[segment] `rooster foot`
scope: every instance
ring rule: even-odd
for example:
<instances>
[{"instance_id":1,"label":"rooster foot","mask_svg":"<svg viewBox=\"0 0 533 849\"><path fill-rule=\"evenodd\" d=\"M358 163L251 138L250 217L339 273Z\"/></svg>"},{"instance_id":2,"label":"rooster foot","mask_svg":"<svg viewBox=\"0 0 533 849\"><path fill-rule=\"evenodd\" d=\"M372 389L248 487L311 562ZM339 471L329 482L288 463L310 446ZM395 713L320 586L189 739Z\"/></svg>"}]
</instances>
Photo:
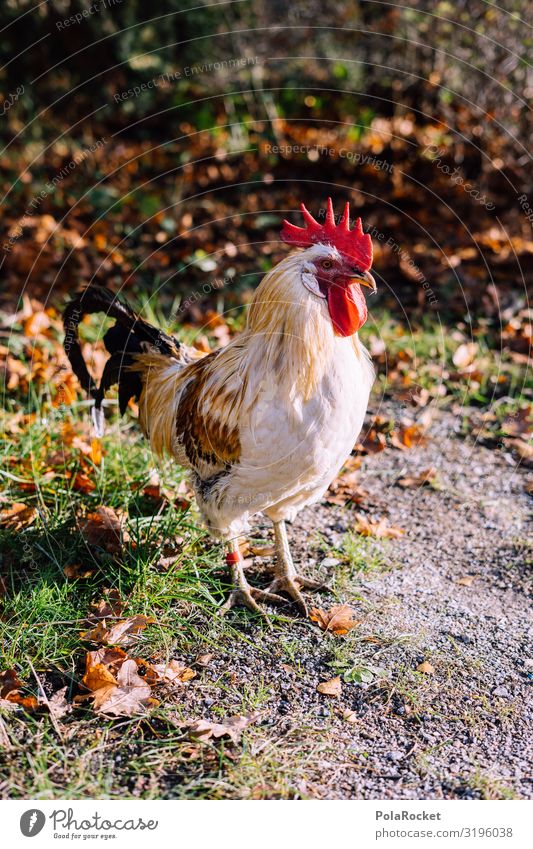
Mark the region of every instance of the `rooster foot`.
<instances>
[{"instance_id":1,"label":"rooster foot","mask_svg":"<svg viewBox=\"0 0 533 849\"><path fill-rule=\"evenodd\" d=\"M219 609L219 615L223 616L230 610L236 606L243 606L250 610L267 618L267 614L261 606L257 603L256 598L260 601L274 603L285 603L285 599L278 595L267 590L252 587L246 583L244 586L240 585L234 588L224 603Z\"/></svg>"},{"instance_id":2,"label":"rooster foot","mask_svg":"<svg viewBox=\"0 0 533 849\"><path fill-rule=\"evenodd\" d=\"M308 611L306 603L300 591L302 589L315 590L319 590L325 587L324 583L311 580L299 575L295 571L291 574L278 574L268 588L268 591L272 593L284 592L295 602L300 612L304 617L308 617Z\"/></svg>"},{"instance_id":3,"label":"rooster foot","mask_svg":"<svg viewBox=\"0 0 533 849\"><path fill-rule=\"evenodd\" d=\"M270 591L250 586L244 574L242 558L236 544L231 545L226 559L231 571L233 583L233 589L225 602L219 609L219 615L223 616L235 606L243 606L267 619L268 615L256 600L273 603L284 603L285 599Z\"/></svg>"},{"instance_id":4,"label":"rooster foot","mask_svg":"<svg viewBox=\"0 0 533 849\"><path fill-rule=\"evenodd\" d=\"M274 523L277 559L275 575L274 579L268 588L269 593L285 592L295 603L298 609L304 617L308 617L308 610L300 589L317 590L325 588L325 583L312 580L299 575L295 569L289 547L285 523L281 521Z\"/></svg>"}]
</instances>

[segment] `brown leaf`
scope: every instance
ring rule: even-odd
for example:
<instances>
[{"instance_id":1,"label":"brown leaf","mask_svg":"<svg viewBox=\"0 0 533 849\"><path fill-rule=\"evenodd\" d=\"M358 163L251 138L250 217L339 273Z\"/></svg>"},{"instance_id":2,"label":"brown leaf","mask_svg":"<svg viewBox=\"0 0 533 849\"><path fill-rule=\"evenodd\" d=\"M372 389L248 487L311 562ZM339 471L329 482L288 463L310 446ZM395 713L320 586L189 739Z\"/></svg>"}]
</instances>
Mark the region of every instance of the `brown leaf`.
<instances>
[{"instance_id":1,"label":"brown leaf","mask_svg":"<svg viewBox=\"0 0 533 849\"><path fill-rule=\"evenodd\" d=\"M533 411L533 407L529 405L517 411L514 415L510 415L505 418L501 426L503 431L510 436L523 437L527 440L530 439L533 427L533 421L532 417Z\"/></svg>"},{"instance_id":2,"label":"brown leaf","mask_svg":"<svg viewBox=\"0 0 533 849\"><path fill-rule=\"evenodd\" d=\"M34 710L39 706L38 701L34 696L25 696L21 695L20 691L25 685L19 680L16 672L12 668L0 673L0 699L12 704L20 706L28 710Z\"/></svg>"},{"instance_id":3,"label":"brown leaf","mask_svg":"<svg viewBox=\"0 0 533 849\"><path fill-rule=\"evenodd\" d=\"M476 343L462 343L456 350L452 358L454 365L458 368L464 368L470 365L474 361L479 348Z\"/></svg>"},{"instance_id":4,"label":"brown leaf","mask_svg":"<svg viewBox=\"0 0 533 849\"><path fill-rule=\"evenodd\" d=\"M88 652L86 656L86 674L90 671L91 667L100 664L105 667L115 677L122 664L128 657L125 651L119 647L114 646L112 647L103 647L91 652Z\"/></svg>"},{"instance_id":5,"label":"brown leaf","mask_svg":"<svg viewBox=\"0 0 533 849\"><path fill-rule=\"evenodd\" d=\"M96 663L88 668L82 680L83 684L90 690L95 692L105 687L113 686L117 686L117 680L107 667L100 663Z\"/></svg>"},{"instance_id":6,"label":"brown leaf","mask_svg":"<svg viewBox=\"0 0 533 849\"><path fill-rule=\"evenodd\" d=\"M250 545L249 550L250 553L255 556L259 556L268 557L276 555L276 549L274 545L257 545L259 546Z\"/></svg>"},{"instance_id":7,"label":"brown leaf","mask_svg":"<svg viewBox=\"0 0 533 849\"><path fill-rule=\"evenodd\" d=\"M72 706L67 702L66 697L67 685L54 693L45 703L54 719L60 719L67 714L71 712Z\"/></svg>"},{"instance_id":8,"label":"brown leaf","mask_svg":"<svg viewBox=\"0 0 533 849\"><path fill-rule=\"evenodd\" d=\"M387 446L386 436L382 433L377 431L375 428L371 428L365 435L362 444L361 442L357 443L354 449L358 454L369 454L378 453L384 450Z\"/></svg>"},{"instance_id":9,"label":"brown leaf","mask_svg":"<svg viewBox=\"0 0 533 849\"><path fill-rule=\"evenodd\" d=\"M428 661L424 661L416 667L416 671L426 674L432 674L436 671L432 664Z\"/></svg>"},{"instance_id":10,"label":"brown leaf","mask_svg":"<svg viewBox=\"0 0 533 849\"><path fill-rule=\"evenodd\" d=\"M161 680L167 681L173 683L184 683L196 677L196 672L175 660L171 660L167 663L154 664L152 667L155 671Z\"/></svg>"},{"instance_id":11,"label":"brown leaf","mask_svg":"<svg viewBox=\"0 0 533 849\"><path fill-rule=\"evenodd\" d=\"M146 486L142 490L142 494L146 497L154 500L159 502L163 500L163 496L161 492L160 484L151 484Z\"/></svg>"},{"instance_id":12,"label":"brown leaf","mask_svg":"<svg viewBox=\"0 0 533 849\"><path fill-rule=\"evenodd\" d=\"M63 572L66 578L72 580L84 579L92 577L95 573L95 570L82 565L82 564L77 563L75 564L69 564L63 568Z\"/></svg>"},{"instance_id":13,"label":"brown leaf","mask_svg":"<svg viewBox=\"0 0 533 849\"><path fill-rule=\"evenodd\" d=\"M96 485L94 481L90 479L86 473L79 471L74 474L68 470L65 474L66 479L72 481L72 487L75 491L87 494L95 490L96 489Z\"/></svg>"},{"instance_id":14,"label":"brown leaf","mask_svg":"<svg viewBox=\"0 0 533 849\"><path fill-rule=\"evenodd\" d=\"M456 582L458 585L465 586L470 586L474 583L475 579L475 576L466 575L459 578Z\"/></svg>"},{"instance_id":15,"label":"brown leaf","mask_svg":"<svg viewBox=\"0 0 533 849\"><path fill-rule=\"evenodd\" d=\"M123 542L128 541L128 537L123 528L123 518L113 508L101 506L95 511L88 514L87 518L80 523L81 534L89 545L102 548L112 554L117 554L121 552Z\"/></svg>"},{"instance_id":16,"label":"brown leaf","mask_svg":"<svg viewBox=\"0 0 533 849\"><path fill-rule=\"evenodd\" d=\"M512 449L519 457L525 466L529 467L533 467L533 444L526 442L519 438L509 438L504 440L505 446Z\"/></svg>"},{"instance_id":17,"label":"brown leaf","mask_svg":"<svg viewBox=\"0 0 533 849\"><path fill-rule=\"evenodd\" d=\"M214 654L208 653L205 654L202 654L197 657L195 661L196 665L203 667L207 667L212 659Z\"/></svg>"},{"instance_id":18,"label":"brown leaf","mask_svg":"<svg viewBox=\"0 0 533 849\"><path fill-rule=\"evenodd\" d=\"M97 602L91 602L90 609L89 619L105 619L111 617L120 617L123 607L123 603L118 589L111 589L105 592L105 598Z\"/></svg>"},{"instance_id":19,"label":"brown leaf","mask_svg":"<svg viewBox=\"0 0 533 849\"><path fill-rule=\"evenodd\" d=\"M422 429L416 424L401 425L399 429L391 432L390 437L390 441L392 446L401 450L422 446L427 443L427 439Z\"/></svg>"},{"instance_id":20,"label":"brown leaf","mask_svg":"<svg viewBox=\"0 0 533 849\"><path fill-rule=\"evenodd\" d=\"M35 312L26 319L23 326L23 334L31 339L49 329L51 323L49 315L43 310Z\"/></svg>"},{"instance_id":21,"label":"brown leaf","mask_svg":"<svg viewBox=\"0 0 533 849\"><path fill-rule=\"evenodd\" d=\"M0 698L6 698L11 692L20 690L24 685L19 679L15 669L8 669L0 673Z\"/></svg>"},{"instance_id":22,"label":"brown leaf","mask_svg":"<svg viewBox=\"0 0 533 849\"><path fill-rule=\"evenodd\" d=\"M25 527L29 526L37 517L37 512L35 508L19 502L16 502L0 511L0 526L9 530L18 531Z\"/></svg>"},{"instance_id":23,"label":"brown leaf","mask_svg":"<svg viewBox=\"0 0 533 849\"><path fill-rule=\"evenodd\" d=\"M426 485L433 485L437 478L437 471L433 468L428 468L417 475L401 477L395 482L403 488L409 488L420 487Z\"/></svg>"},{"instance_id":24,"label":"brown leaf","mask_svg":"<svg viewBox=\"0 0 533 849\"><path fill-rule=\"evenodd\" d=\"M81 638L88 641L111 645L119 645L128 646L133 644L142 630L155 621L155 619L139 614L120 621L111 627L107 627L105 620L100 621L96 627L91 630L81 633Z\"/></svg>"},{"instance_id":25,"label":"brown leaf","mask_svg":"<svg viewBox=\"0 0 533 849\"><path fill-rule=\"evenodd\" d=\"M345 473L349 472L353 472L359 470L362 465L362 459L360 456L356 456L350 455L345 462L341 470L340 477L343 477Z\"/></svg>"},{"instance_id":26,"label":"brown leaf","mask_svg":"<svg viewBox=\"0 0 533 849\"><path fill-rule=\"evenodd\" d=\"M369 493L357 484L358 477L356 471L352 471L339 477L332 482L324 498L327 503L342 506L350 506L356 504L360 504L368 497Z\"/></svg>"},{"instance_id":27,"label":"brown leaf","mask_svg":"<svg viewBox=\"0 0 533 849\"><path fill-rule=\"evenodd\" d=\"M98 467L101 463L103 454L102 449L101 440L98 438L93 438L91 441L91 448L89 456L93 463Z\"/></svg>"},{"instance_id":28,"label":"brown leaf","mask_svg":"<svg viewBox=\"0 0 533 849\"><path fill-rule=\"evenodd\" d=\"M136 661L131 659L126 659L119 668L116 679L102 663L91 667L84 677L83 682L92 693L94 709L98 712L115 716L130 716L140 713L144 713L151 696L151 689L145 680L138 675Z\"/></svg>"},{"instance_id":29,"label":"brown leaf","mask_svg":"<svg viewBox=\"0 0 533 849\"><path fill-rule=\"evenodd\" d=\"M369 520L364 515L358 514L355 527L355 531L363 536L379 538L400 538L406 531L397 527L388 525L387 521L384 517L378 521Z\"/></svg>"},{"instance_id":30,"label":"brown leaf","mask_svg":"<svg viewBox=\"0 0 533 849\"><path fill-rule=\"evenodd\" d=\"M360 721L357 712L350 710L345 710L342 715L344 720L345 721L351 724L356 724Z\"/></svg>"},{"instance_id":31,"label":"brown leaf","mask_svg":"<svg viewBox=\"0 0 533 849\"><path fill-rule=\"evenodd\" d=\"M317 687L317 692L321 694L333 697L337 697L341 695L342 691L342 684L340 676L333 677L334 678L324 682L319 683Z\"/></svg>"},{"instance_id":32,"label":"brown leaf","mask_svg":"<svg viewBox=\"0 0 533 849\"><path fill-rule=\"evenodd\" d=\"M322 630L330 632L338 636L341 636L346 634L361 622L354 619L355 612L349 605L344 604L332 606L329 610L324 610L316 608L312 608L309 615L310 620L316 622Z\"/></svg>"},{"instance_id":33,"label":"brown leaf","mask_svg":"<svg viewBox=\"0 0 533 849\"><path fill-rule=\"evenodd\" d=\"M212 738L218 739L222 737L229 737L234 744L238 743L243 730L257 720L260 714L256 712L248 716L237 715L230 718L219 723L203 719L197 720L185 726L191 739L195 739L208 740Z\"/></svg>"}]
</instances>

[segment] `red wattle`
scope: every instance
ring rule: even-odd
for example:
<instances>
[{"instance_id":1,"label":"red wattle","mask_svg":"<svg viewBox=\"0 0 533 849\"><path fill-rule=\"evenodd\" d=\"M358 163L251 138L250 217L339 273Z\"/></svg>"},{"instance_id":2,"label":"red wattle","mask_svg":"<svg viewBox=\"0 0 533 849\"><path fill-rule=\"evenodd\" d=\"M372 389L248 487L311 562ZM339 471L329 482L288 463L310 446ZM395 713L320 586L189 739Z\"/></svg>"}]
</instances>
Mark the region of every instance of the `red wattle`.
<instances>
[{"instance_id":1,"label":"red wattle","mask_svg":"<svg viewBox=\"0 0 533 849\"><path fill-rule=\"evenodd\" d=\"M330 316L336 333L344 337L353 335L365 322L367 318L367 311L366 302L360 286L356 284L352 285L335 283L328 288L327 297Z\"/></svg>"}]
</instances>

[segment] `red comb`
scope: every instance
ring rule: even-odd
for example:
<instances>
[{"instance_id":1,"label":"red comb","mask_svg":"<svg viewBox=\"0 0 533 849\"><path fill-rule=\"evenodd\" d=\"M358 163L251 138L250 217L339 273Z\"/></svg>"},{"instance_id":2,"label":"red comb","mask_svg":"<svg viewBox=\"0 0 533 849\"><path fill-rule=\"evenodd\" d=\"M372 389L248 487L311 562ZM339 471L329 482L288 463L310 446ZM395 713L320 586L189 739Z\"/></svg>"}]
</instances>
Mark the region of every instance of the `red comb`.
<instances>
[{"instance_id":1,"label":"red comb","mask_svg":"<svg viewBox=\"0 0 533 849\"><path fill-rule=\"evenodd\" d=\"M325 223L322 225L317 222L302 203L300 207L306 224L304 228L298 227L285 220L280 235L283 241L294 246L307 247L319 243L326 243L334 246L343 254L350 257L365 271L371 267L373 254L371 237L363 232L361 218L357 219L354 229L350 231L350 215L349 202L346 203L342 217L338 225L336 225L331 198L328 198Z\"/></svg>"}]
</instances>

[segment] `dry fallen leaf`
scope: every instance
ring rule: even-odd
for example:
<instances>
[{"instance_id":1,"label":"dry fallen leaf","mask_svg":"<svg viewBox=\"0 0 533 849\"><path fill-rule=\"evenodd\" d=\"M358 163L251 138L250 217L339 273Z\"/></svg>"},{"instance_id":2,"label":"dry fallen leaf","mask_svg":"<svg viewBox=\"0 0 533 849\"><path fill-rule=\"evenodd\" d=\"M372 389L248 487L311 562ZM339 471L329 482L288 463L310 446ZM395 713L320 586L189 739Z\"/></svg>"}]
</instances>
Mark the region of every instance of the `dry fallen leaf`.
<instances>
[{"instance_id":1,"label":"dry fallen leaf","mask_svg":"<svg viewBox=\"0 0 533 849\"><path fill-rule=\"evenodd\" d=\"M353 450L360 454L369 454L378 453L384 450L387 446L387 442L385 434L378 431L373 426L365 435L363 441L356 444Z\"/></svg>"},{"instance_id":2,"label":"dry fallen leaf","mask_svg":"<svg viewBox=\"0 0 533 849\"><path fill-rule=\"evenodd\" d=\"M458 368L464 368L470 365L474 360L478 351L478 347L476 343L462 343L456 350L452 358L454 365Z\"/></svg>"},{"instance_id":3,"label":"dry fallen leaf","mask_svg":"<svg viewBox=\"0 0 533 849\"><path fill-rule=\"evenodd\" d=\"M17 705L29 710L35 710L38 706L38 700L33 696L25 696L21 695L20 691L25 685L18 678L16 671L11 668L0 673L0 700L3 704L4 701L10 705Z\"/></svg>"},{"instance_id":4,"label":"dry fallen leaf","mask_svg":"<svg viewBox=\"0 0 533 849\"><path fill-rule=\"evenodd\" d=\"M78 563L70 564L63 568L63 572L66 578L70 580L86 579L91 577L95 574L95 570Z\"/></svg>"},{"instance_id":5,"label":"dry fallen leaf","mask_svg":"<svg viewBox=\"0 0 533 849\"><path fill-rule=\"evenodd\" d=\"M523 437L526 441L530 439L533 428L533 406L529 405L517 411L514 415L507 416L502 423L501 427L504 432L510 436L519 437Z\"/></svg>"},{"instance_id":6,"label":"dry fallen leaf","mask_svg":"<svg viewBox=\"0 0 533 849\"><path fill-rule=\"evenodd\" d=\"M105 598L97 602L91 603L90 609L89 619L105 619L111 617L120 617L123 607L123 603L118 589L111 589L105 592Z\"/></svg>"},{"instance_id":7,"label":"dry fallen leaf","mask_svg":"<svg viewBox=\"0 0 533 849\"><path fill-rule=\"evenodd\" d=\"M213 657L213 653L205 653L198 656L195 661L196 665L203 667L207 667L211 661Z\"/></svg>"},{"instance_id":8,"label":"dry fallen leaf","mask_svg":"<svg viewBox=\"0 0 533 849\"><path fill-rule=\"evenodd\" d=\"M237 744L244 729L255 722L258 718L260 714L256 712L248 716L237 715L230 718L219 723L203 719L197 720L185 726L191 739L195 739L208 740L212 738L217 739L224 737L229 737L234 744Z\"/></svg>"},{"instance_id":9,"label":"dry fallen leaf","mask_svg":"<svg viewBox=\"0 0 533 849\"><path fill-rule=\"evenodd\" d=\"M0 511L0 526L9 530L17 531L31 524L37 516L37 512L35 508L20 502L16 502Z\"/></svg>"},{"instance_id":10,"label":"dry fallen leaf","mask_svg":"<svg viewBox=\"0 0 533 849\"><path fill-rule=\"evenodd\" d=\"M512 450L517 454L524 466L529 467L533 467L533 444L524 441L518 438L506 438L504 441L504 445Z\"/></svg>"},{"instance_id":11,"label":"dry fallen leaf","mask_svg":"<svg viewBox=\"0 0 533 849\"><path fill-rule=\"evenodd\" d=\"M416 671L426 674L434 674L435 670L432 664L427 661L423 661L422 663L417 666Z\"/></svg>"},{"instance_id":12,"label":"dry fallen leaf","mask_svg":"<svg viewBox=\"0 0 533 849\"><path fill-rule=\"evenodd\" d=\"M94 437L91 441L91 449L89 455L90 458L94 464L94 465L99 466L102 460L102 450L101 439Z\"/></svg>"},{"instance_id":13,"label":"dry fallen leaf","mask_svg":"<svg viewBox=\"0 0 533 849\"><path fill-rule=\"evenodd\" d=\"M390 441L392 446L403 451L407 449L422 446L427 443L427 439L422 428L416 424L401 425L399 429L391 432L390 437Z\"/></svg>"},{"instance_id":14,"label":"dry fallen leaf","mask_svg":"<svg viewBox=\"0 0 533 849\"><path fill-rule=\"evenodd\" d=\"M105 619L99 622L96 627L80 634L81 638L88 641L93 642L110 645L116 645L129 646L136 642L139 633L147 627L151 623L155 622L155 619L139 614L120 621L108 628Z\"/></svg>"},{"instance_id":15,"label":"dry fallen leaf","mask_svg":"<svg viewBox=\"0 0 533 849\"><path fill-rule=\"evenodd\" d=\"M152 668L158 675L159 679L173 683L183 683L188 681L196 676L196 672L175 660L171 660L167 663L162 663L153 665Z\"/></svg>"},{"instance_id":16,"label":"dry fallen leaf","mask_svg":"<svg viewBox=\"0 0 533 849\"><path fill-rule=\"evenodd\" d=\"M363 536L379 538L400 538L406 531L397 527L388 525L387 521L384 517L378 521L370 520L360 514L356 518L355 531Z\"/></svg>"},{"instance_id":17,"label":"dry fallen leaf","mask_svg":"<svg viewBox=\"0 0 533 849\"><path fill-rule=\"evenodd\" d=\"M50 697L49 697L45 703L48 708L50 713L55 720L61 719L65 715L71 712L72 706L67 702L66 697L67 685L57 691Z\"/></svg>"},{"instance_id":18,"label":"dry fallen leaf","mask_svg":"<svg viewBox=\"0 0 533 849\"><path fill-rule=\"evenodd\" d=\"M127 542L129 538L123 527L123 518L113 508L101 506L93 512L88 514L87 518L80 523L81 534L89 545L99 547L111 554L117 554L121 552L123 542Z\"/></svg>"},{"instance_id":19,"label":"dry fallen leaf","mask_svg":"<svg viewBox=\"0 0 533 849\"><path fill-rule=\"evenodd\" d=\"M42 309L31 314L25 321L23 325L23 331L24 335L31 338L37 336L50 328L51 323L49 315Z\"/></svg>"},{"instance_id":20,"label":"dry fallen leaf","mask_svg":"<svg viewBox=\"0 0 533 849\"><path fill-rule=\"evenodd\" d=\"M351 724L356 724L359 720L359 716L355 711L349 710L345 710L342 715L343 719L347 722Z\"/></svg>"},{"instance_id":21,"label":"dry fallen leaf","mask_svg":"<svg viewBox=\"0 0 533 849\"><path fill-rule=\"evenodd\" d=\"M467 575L459 578L456 582L458 585L465 586L470 586L474 583L475 579L475 576L471 576Z\"/></svg>"},{"instance_id":22,"label":"dry fallen leaf","mask_svg":"<svg viewBox=\"0 0 533 849\"><path fill-rule=\"evenodd\" d=\"M340 676L333 677L334 678L324 682L319 683L316 689L318 693L329 696L333 697L337 697L341 695L342 691L342 684Z\"/></svg>"},{"instance_id":23,"label":"dry fallen leaf","mask_svg":"<svg viewBox=\"0 0 533 849\"><path fill-rule=\"evenodd\" d=\"M398 479L396 483L403 488L420 487L426 485L432 486L435 482L437 477L437 471L433 468L428 468L417 475L407 476Z\"/></svg>"},{"instance_id":24,"label":"dry fallen leaf","mask_svg":"<svg viewBox=\"0 0 533 849\"><path fill-rule=\"evenodd\" d=\"M357 483L358 477L357 472L352 471L335 479L330 486L323 499L328 503L340 506L352 506L356 504L360 504L368 497L369 493Z\"/></svg>"},{"instance_id":25,"label":"dry fallen leaf","mask_svg":"<svg viewBox=\"0 0 533 849\"><path fill-rule=\"evenodd\" d=\"M72 488L76 491L84 494L88 494L96 489L96 485L94 481L90 479L86 473L80 471L74 474L68 471L65 474L66 479L72 481Z\"/></svg>"},{"instance_id":26,"label":"dry fallen leaf","mask_svg":"<svg viewBox=\"0 0 533 849\"><path fill-rule=\"evenodd\" d=\"M162 501L164 498L159 484L150 484L145 486L142 490L142 494L143 496L158 502Z\"/></svg>"},{"instance_id":27,"label":"dry fallen leaf","mask_svg":"<svg viewBox=\"0 0 533 849\"><path fill-rule=\"evenodd\" d=\"M270 557L275 555L276 550L274 545L259 545L255 546L250 544L249 551L252 555L257 556Z\"/></svg>"},{"instance_id":28,"label":"dry fallen leaf","mask_svg":"<svg viewBox=\"0 0 533 849\"><path fill-rule=\"evenodd\" d=\"M112 675L116 675L122 664L128 657L124 650L117 646L103 647L91 652L88 652L86 656L86 675L92 667L100 664L106 668Z\"/></svg>"},{"instance_id":29,"label":"dry fallen leaf","mask_svg":"<svg viewBox=\"0 0 533 849\"><path fill-rule=\"evenodd\" d=\"M97 664L89 667L82 681L90 691L94 709L98 712L115 716L130 716L140 713L144 713L151 696L151 688L147 682L138 675L136 662L132 659L126 659L121 665L115 678L103 664ZM87 697L78 697L79 702Z\"/></svg>"},{"instance_id":30,"label":"dry fallen leaf","mask_svg":"<svg viewBox=\"0 0 533 849\"><path fill-rule=\"evenodd\" d=\"M355 611L348 605L345 604L341 605L335 605L328 610L324 610L317 608L312 608L309 615L311 621L316 622L322 630L341 636L346 634L361 622L354 619Z\"/></svg>"}]
</instances>

